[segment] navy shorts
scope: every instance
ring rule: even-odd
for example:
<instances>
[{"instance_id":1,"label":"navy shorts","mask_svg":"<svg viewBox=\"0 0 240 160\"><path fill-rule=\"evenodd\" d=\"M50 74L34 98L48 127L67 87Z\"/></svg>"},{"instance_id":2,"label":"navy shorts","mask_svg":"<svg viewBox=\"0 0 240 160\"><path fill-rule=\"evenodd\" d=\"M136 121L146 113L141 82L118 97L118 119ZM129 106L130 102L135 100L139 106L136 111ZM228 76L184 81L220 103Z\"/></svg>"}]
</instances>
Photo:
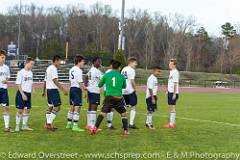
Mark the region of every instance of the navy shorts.
<instances>
[{"instance_id":1,"label":"navy shorts","mask_svg":"<svg viewBox=\"0 0 240 160\"><path fill-rule=\"evenodd\" d=\"M89 104L100 105L100 94L88 92L88 102Z\"/></svg>"},{"instance_id":2,"label":"navy shorts","mask_svg":"<svg viewBox=\"0 0 240 160\"><path fill-rule=\"evenodd\" d=\"M7 89L0 88L0 105L4 106L2 107L9 106L9 98Z\"/></svg>"},{"instance_id":3,"label":"navy shorts","mask_svg":"<svg viewBox=\"0 0 240 160\"><path fill-rule=\"evenodd\" d=\"M132 106L136 106L137 104L137 97L136 92L132 92L134 93L127 95L123 95L125 101L127 106L130 106L128 105Z\"/></svg>"},{"instance_id":4,"label":"navy shorts","mask_svg":"<svg viewBox=\"0 0 240 160\"><path fill-rule=\"evenodd\" d=\"M61 106L61 99L58 89L47 89L47 95L48 103L49 107L57 107Z\"/></svg>"},{"instance_id":5,"label":"navy shorts","mask_svg":"<svg viewBox=\"0 0 240 160\"><path fill-rule=\"evenodd\" d=\"M179 96L180 95L176 94L176 98L177 99L173 100L173 93L168 92L168 105L176 105L177 100L178 100Z\"/></svg>"},{"instance_id":6,"label":"navy shorts","mask_svg":"<svg viewBox=\"0 0 240 160\"><path fill-rule=\"evenodd\" d=\"M147 98L146 101L147 106L147 110L151 112L155 112L155 111L157 108L157 98L158 100L157 96L154 96L155 101L156 99L156 104L153 104L152 101L151 97Z\"/></svg>"},{"instance_id":7,"label":"navy shorts","mask_svg":"<svg viewBox=\"0 0 240 160\"><path fill-rule=\"evenodd\" d=\"M69 99L70 105L77 106L82 106L82 92L80 88L75 87L71 87L70 89L70 93L69 96L70 94L69 98L71 99Z\"/></svg>"},{"instance_id":8,"label":"navy shorts","mask_svg":"<svg viewBox=\"0 0 240 160\"><path fill-rule=\"evenodd\" d=\"M26 106L27 109L31 109L32 105L31 104L31 93L24 92L27 97L27 101L24 101L22 98L22 96L20 92L18 91L17 90L15 101L17 110L18 109L24 109Z\"/></svg>"}]
</instances>

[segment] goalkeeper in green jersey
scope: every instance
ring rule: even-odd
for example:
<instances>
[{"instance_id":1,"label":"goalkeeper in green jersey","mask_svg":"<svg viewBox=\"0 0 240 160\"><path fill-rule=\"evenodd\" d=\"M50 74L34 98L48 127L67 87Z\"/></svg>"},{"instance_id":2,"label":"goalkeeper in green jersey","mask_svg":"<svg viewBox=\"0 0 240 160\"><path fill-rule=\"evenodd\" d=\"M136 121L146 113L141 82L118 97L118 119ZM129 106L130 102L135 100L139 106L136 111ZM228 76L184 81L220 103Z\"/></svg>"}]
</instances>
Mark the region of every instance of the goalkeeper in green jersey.
<instances>
[{"instance_id":1,"label":"goalkeeper in green jersey","mask_svg":"<svg viewBox=\"0 0 240 160\"><path fill-rule=\"evenodd\" d=\"M105 97L103 104L103 106L100 114L99 115L95 124L95 127L90 130L90 131L92 135L96 134L99 127L106 114L110 112L114 108L120 115L121 113L123 128L124 130L123 135L128 135L128 123L125 106L126 108L126 105L124 99L122 95L122 89L126 89L126 81L123 75L120 74L121 64L121 63L113 59L112 64L112 70L104 75L100 81L98 85L98 87L103 87L104 85L106 86Z\"/></svg>"}]
</instances>

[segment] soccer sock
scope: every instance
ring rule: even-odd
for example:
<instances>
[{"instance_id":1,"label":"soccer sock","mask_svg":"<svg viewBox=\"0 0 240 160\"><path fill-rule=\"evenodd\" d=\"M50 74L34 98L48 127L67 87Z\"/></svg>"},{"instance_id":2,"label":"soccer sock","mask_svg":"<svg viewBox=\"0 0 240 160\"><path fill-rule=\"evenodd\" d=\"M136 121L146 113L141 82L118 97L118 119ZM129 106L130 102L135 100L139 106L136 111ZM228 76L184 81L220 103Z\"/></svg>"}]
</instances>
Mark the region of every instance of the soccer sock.
<instances>
[{"instance_id":1,"label":"soccer sock","mask_svg":"<svg viewBox=\"0 0 240 160\"><path fill-rule=\"evenodd\" d=\"M104 116L100 114L99 115L96 121L95 127L98 128L99 128L99 127L101 123L104 118Z\"/></svg>"},{"instance_id":2,"label":"soccer sock","mask_svg":"<svg viewBox=\"0 0 240 160\"><path fill-rule=\"evenodd\" d=\"M112 125L113 116L114 112L111 112L107 114L107 127L111 127Z\"/></svg>"},{"instance_id":3,"label":"soccer sock","mask_svg":"<svg viewBox=\"0 0 240 160\"><path fill-rule=\"evenodd\" d=\"M78 112L74 112L73 117L74 125L77 126L78 125L79 117L80 117Z\"/></svg>"},{"instance_id":4,"label":"soccer sock","mask_svg":"<svg viewBox=\"0 0 240 160\"><path fill-rule=\"evenodd\" d=\"M124 130L128 130L128 121L127 117L122 117L122 121L123 127Z\"/></svg>"},{"instance_id":5,"label":"soccer sock","mask_svg":"<svg viewBox=\"0 0 240 160\"><path fill-rule=\"evenodd\" d=\"M148 111L146 118L146 124L149 125L149 113Z\"/></svg>"},{"instance_id":6,"label":"soccer sock","mask_svg":"<svg viewBox=\"0 0 240 160\"><path fill-rule=\"evenodd\" d=\"M90 126L90 111L87 111L87 125Z\"/></svg>"},{"instance_id":7,"label":"soccer sock","mask_svg":"<svg viewBox=\"0 0 240 160\"><path fill-rule=\"evenodd\" d=\"M94 126L96 122L96 111L90 111L90 126L93 127L94 127Z\"/></svg>"},{"instance_id":8,"label":"soccer sock","mask_svg":"<svg viewBox=\"0 0 240 160\"><path fill-rule=\"evenodd\" d=\"M8 112L4 113L3 117L4 117L5 128L9 128L10 116Z\"/></svg>"},{"instance_id":9,"label":"soccer sock","mask_svg":"<svg viewBox=\"0 0 240 160\"><path fill-rule=\"evenodd\" d=\"M56 117L56 114L58 114L54 111L52 111L50 115L50 123L51 125Z\"/></svg>"},{"instance_id":10,"label":"soccer sock","mask_svg":"<svg viewBox=\"0 0 240 160\"><path fill-rule=\"evenodd\" d=\"M23 113L23 122L22 120L23 126L27 126L28 120L28 116L29 118L28 113Z\"/></svg>"},{"instance_id":11,"label":"soccer sock","mask_svg":"<svg viewBox=\"0 0 240 160\"><path fill-rule=\"evenodd\" d=\"M176 112L175 110L174 110L170 112L170 125L174 125L175 124Z\"/></svg>"},{"instance_id":12,"label":"soccer sock","mask_svg":"<svg viewBox=\"0 0 240 160\"><path fill-rule=\"evenodd\" d=\"M46 114L46 118L47 124L51 124L51 120L50 115L51 117L51 112L47 112Z\"/></svg>"},{"instance_id":13,"label":"soccer sock","mask_svg":"<svg viewBox=\"0 0 240 160\"><path fill-rule=\"evenodd\" d=\"M134 125L134 121L136 113L136 110L134 109L133 108L130 112L130 125Z\"/></svg>"},{"instance_id":14,"label":"soccer sock","mask_svg":"<svg viewBox=\"0 0 240 160\"><path fill-rule=\"evenodd\" d=\"M68 124L72 124L73 116L73 112L71 112L69 111L67 115Z\"/></svg>"},{"instance_id":15,"label":"soccer sock","mask_svg":"<svg viewBox=\"0 0 240 160\"><path fill-rule=\"evenodd\" d=\"M149 119L149 125L153 125L152 120L152 116L153 118L152 113L148 113Z\"/></svg>"},{"instance_id":16,"label":"soccer sock","mask_svg":"<svg viewBox=\"0 0 240 160\"><path fill-rule=\"evenodd\" d=\"M22 115L18 113L16 115L16 125L19 126L20 124Z\"/></svg>"}]
</instances>

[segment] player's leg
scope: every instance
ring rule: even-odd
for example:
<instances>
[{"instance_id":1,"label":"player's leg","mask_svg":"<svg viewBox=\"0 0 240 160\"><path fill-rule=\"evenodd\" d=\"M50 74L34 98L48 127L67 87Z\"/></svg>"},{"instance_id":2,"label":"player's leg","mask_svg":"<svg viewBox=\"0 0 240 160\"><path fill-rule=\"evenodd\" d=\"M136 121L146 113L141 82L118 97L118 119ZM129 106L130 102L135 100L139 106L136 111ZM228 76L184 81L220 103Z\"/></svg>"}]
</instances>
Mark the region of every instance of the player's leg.
<instances>
[{"instance_id":1,"label":"player's leg","mask_svg":"<svg viewBox=\"0 0 240 160\"><path fill-rule=\"evenodd\" d=\"M7 89L1 89L0 94L0 105L2 105L3 109L3 115L5 127L4 131L7 132L13 132L13 131L10 127L10 120L9 105L9 98Z\"/></svg>"},{"instance_id":2,"label":"player's leg","mask_svg":"<svg viewBox=\"0 0 240 160\"><path fill-rule=\"evenodd\" d=\"M66 129L72 129L73 125L73 116L74 108L71 104L70 107L70 108L67 114L67 124Z\"/></svg>"},{"instance_id":3,"label":"player's leg","mask_svg":"<svg viewBox=\"0 0 240 160\"><path fill-rule=\"evenodd\" d=\"M78 124L80 116L80 108L82 107L78 106L76 106L74 107L73 120L73 126L72 130L75 131L81 132L84 131L84 130L78 127Z\"/></svg>"},{"instance_id":4,"label":"player's leg","mask_svg":"<svg viewBox=\"0 0 240 160\"><path fill-rule=\"evenodd\" d=\"M94 127L94 126L96 122L96 118L97 108L100 103L100 94L90 93L89 96L89 100L88 98L89 104L89 113L88 111L89 117L89 124L90 128Z\"/></svg>"},{"instance_id":5,"label":"player's leg","mask_svg":"<svg viewBox=\"0 0 240 160\"><path fill-rule=\"evenodd\" d=\"M147 112L148 110L147 114L146 123L146 127L150 129L155 129L153 126L153 119L152 121L153 117L153 114L155 111L157 104L153 104L151 98L151 97L147 99L146 98L147 108ZM154 97L156 101L158 100L156 99L158 98Z\"/></svg>"},{"instance_id":6,"label":"player's leg","mask_svg":"<svg viewBox=\"0 0 240 160\"><path fill-rule=\"evenodd\" d=\"M128 131L128 121L126 111L126 104L124 99L121 99L121 100L115 108L115 109L121 116L122 124L124 131L123 130L123 135L127 135L129 134Z\"/></svg>"},{"instance_id":7,"label":"player's leg","mask_svg":"<svg viewBox=\"0 0 240 160\"><path fill-rule=\"evenodd\" d=\"M169 125L173 127L175 126L176 112L176 106L174 105L170 105L172 106L169 106L170 117L170 121Z\"/></svg>"},{"instance_id":8,"label":"player's leg","mask_svg":"<svg viewBox=\"0 0 240 160\"><path fill-rule=\"evenodd\" d=\"M17 91L15 99L16 109L17 107L16 120L16 124L15 131L18 132L20 131L20 125L23 114L24 105L25 105L21 95L19 91Z\"/></svg>"},{"instance_id":9,"label":"player's leg","mask_svg":"<svg viewBox=\"0 0 240 160\"><path fill-rule=\"evenodd\" d=\"M23 113L23 109L18 109L16 115L16 124L15 131L18 132L20 131L20 125Z\"/></svg>"},{"instance_id":10,"label":"player's leg","mask_svg":"<svg viewBox=\"0 0 240 160\"><path fill-rule=\"evenodd\" d=\"M28 122L29 116L31 108L31 94L27 93L26 94L28 98L28 99L29 100L25 101L25 105L23 106L25 106L23 112L23 117L22 126L22 130L31 131L34 129L30 128L29 129Z\"/></svg>"},{"instance_id":11,"label":"player's leg","mask_svg":"<svg viewBox=\"0 0 240 160\"><path fill-rule=\"evenodd\" d=\"M107 128L110 129L115 129L115 128L112 124L114 112L114 109L112 109L111 112L107 113Z\"/></svg>"},{"instance_id":12,"label":"player's leg","mask_svg":"<svg viewBox=\"0 0 240 160\"><path fill-rule=\"evenodd\" d=\"M176 98L177 99L173 99L173 93L168 93L168 105L170 116L170 120L169 124L164 125L163 127L166 128L174 128L176 127L175 123L176 115L176 102L178 99L178 94Z\"/></svg>"},{"instance_id":13,"label":"player's leg","mask_svg":"<svg viewBox=\"0 0 240 160\"><path fill-rule=\"evenodd\" d=\"M130 107L131 105L130 117L129 128L133 129L137 129L136 125L135 124L136 109L137 101L137 96L135 92L133 93L130 95L129 94Z\"/></svg>"}]
</instances>

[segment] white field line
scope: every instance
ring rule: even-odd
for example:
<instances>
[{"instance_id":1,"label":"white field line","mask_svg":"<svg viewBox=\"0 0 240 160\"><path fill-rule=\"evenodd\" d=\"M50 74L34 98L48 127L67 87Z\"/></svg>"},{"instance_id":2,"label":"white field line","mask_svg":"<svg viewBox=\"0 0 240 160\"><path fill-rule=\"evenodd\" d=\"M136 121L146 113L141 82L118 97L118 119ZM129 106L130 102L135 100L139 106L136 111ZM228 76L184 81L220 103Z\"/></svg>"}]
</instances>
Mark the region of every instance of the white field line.
<instances>
[{"instance_id":1,"label":"white field line","mask_svg":"<svg viewBox=\"0 0 240 160\"><path fill-rule=\"evenodd\" d=\"M211 120L197 119L193 118L183 117L176 116L177 120L178 119L189 121L200 122L206 123L210 123L214 124L223 125L235 127L240 127L240 124L237 124L225 122ZM162 117L170 117L167 115L155 115L153 116ZM34 108L42 108L45 106L31 106ZM137 114L144 115L146 115L146 113L141 112L137 112ZM10 105L11 107L15 107L14 105ZM81 109L84 110L88 110L85 108ZM47 108L47 105L46 106Z\"/></svg>"}]
</instances>

